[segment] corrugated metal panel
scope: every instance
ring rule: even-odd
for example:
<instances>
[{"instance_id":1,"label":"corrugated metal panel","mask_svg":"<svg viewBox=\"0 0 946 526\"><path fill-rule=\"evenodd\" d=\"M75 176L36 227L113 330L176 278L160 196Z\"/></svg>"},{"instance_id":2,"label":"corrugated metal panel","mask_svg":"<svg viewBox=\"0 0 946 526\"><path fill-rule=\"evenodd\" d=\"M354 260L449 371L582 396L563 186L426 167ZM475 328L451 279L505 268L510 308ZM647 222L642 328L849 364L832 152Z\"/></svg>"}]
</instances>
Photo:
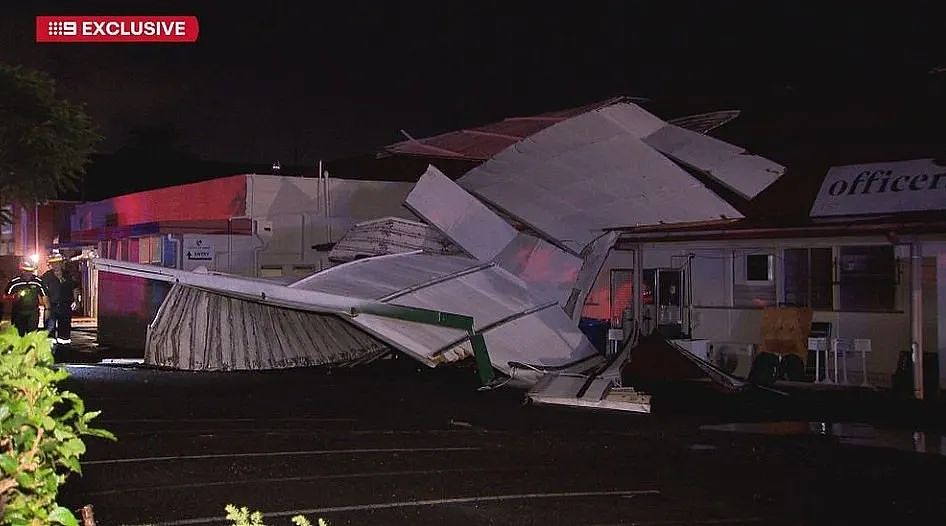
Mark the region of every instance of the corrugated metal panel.
<instances>
[{"instance_id":1,"label":"corrugated metal panel","mask_svg":"<svg viewBox=\"0 0 946 526\"><path fill-rule=\"evenodd\" d=\"M687 129L672 125L668 125L645 138L645 142L659 151L681 163L703 172L750 200L785 173L785 167L761 157L749 154L742 148Z\"/></svg>"},{"instance_id":2,"label":"corrugated metal panel","mask_svg":"<svg viewBox=\"0 0 946 526\"><path fill-rule=\"evenodd\" d=\"M490 261L516 236L516 230L488 208L457 185L433 166L430 165L406 199L405 204L428 222L440 230L457 245L474 257L482 261Z\"/></svg>"},{"instance_id":3,"label":"corrugated metal panel","mask_svg":"<svg viewBox=\"0 0 946 526\"><path fill-rule=\"evenodd\" d=\"M359 260L336 266L293 283L290 287L299 289L366 299L380 299L411 287L458 273L482 265L476 261L464 256L442 256L417 252L413 252Z\"/></svg>"},{"instance_id":4,"label":"corrugated metal panel","mask_svg":"<svg viewBox=\"0 0 946 526\"><path fill-rule=\"evenodd\" d=\"M742 217L735 209L678 166L641 140L666 124L632 104L617 104L586 113L554 125L503 151L459 180L461 186L527 224L547 237L577 253L601 234L604 228L701 221Z\"/></svg>"},{"instance_id":5,"label":"corrugated metal panel","mask_svg":"<svg viewBox=\"0 0 946 526\"><path fill-rule=\"evenodd\" d=\"M365 359L390 350L387 345L334 315L309 312L282 308L177 284L172 289L150 328L145 353L145 364L189 370L256 370L343 363Z\"/></svg>"},{"instance_id":6,"label":"corrugated metal panel","mask_svg":"<svg viewBox=\"0 0 946 526\"><path fill-rule=\"evenodd\" d=\"M346 262L367 257L408 252L419 250L430 253L454 255L461 253L459 249L436 229L427 224L394 217L388 217L360 223L353 226L332 249L328 257L333 262Z\"/></svg>"}]
</instances>

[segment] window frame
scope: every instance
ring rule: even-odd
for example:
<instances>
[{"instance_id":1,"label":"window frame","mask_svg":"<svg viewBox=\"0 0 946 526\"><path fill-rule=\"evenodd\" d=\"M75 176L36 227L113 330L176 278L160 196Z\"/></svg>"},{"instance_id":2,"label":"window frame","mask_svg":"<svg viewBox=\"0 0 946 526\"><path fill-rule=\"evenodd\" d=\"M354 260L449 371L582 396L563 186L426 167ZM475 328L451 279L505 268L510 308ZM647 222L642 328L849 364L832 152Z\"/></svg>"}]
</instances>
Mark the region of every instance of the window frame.
<instances>
[{"instance_id":1,"label":"window frame","mask_svg":"<svg viewBox=\"0 0 946 526\"><path fill-rule=\"evenodd\" d=\"M834 311L836 302L834 295L835 253L834 248L822 246L810 246L806 247L784 247L781 251L782 262L781 269L781 277L780 304L787 306L809 308L815 311ZM805 263L804 276L804 285L803 302L789 302L788 298L789 290L789 261L793 261L789 256L790 251L804 251L804 257L801 261ZM827 278L827 303L814 304L817 278ZM820 268L821 272L816 272L816 256L815 251L825 251L828 257L826 268ZM823 271L827 271L825 277Z\"/></svg>"},{"instance_id":2,"label":"window frame","mask_svg":"<svg viewBox=\"0 0 946 526\"><path fill-rule=\"evenodd\" d=\"M742 276L743 278L743 283L751 285L758 284L765 284L767 285L773 283L775 278L774 273L774 255L766 253L762 254L753 253L743 254L743 263L744 271ZM764 258L767 276L766 279L753 279L749 277L750 271L750 266L749 262L750 258Z\"/></svg>"},{"instance_id":3,"label":"window frame","mask_svg":"<svg viewBox=\"0 0 946 526\"><path fill-rule=\"evenodd\" d=\"M856 312L873 313L900 312L898 301L900 286L900 266L897 256L896 248L891 245L871 245L842 245L837 247L837 256L835 260L835 284L837 289L836 300L836 310L843 312ZM889 294L889 303L878 307L867 307L860 305L845 304L845 282L850 286L859 282L864 282L872 279L882 279L889 289L883 293ZM883 273L871 272L854 272L843 269L845 256L857 256L857 254L844 254L845 250L852 251L862 250L866 252L872 249L888 251L890 259L884 263L890 266ZM889 271L889 276L885 274Z\"/></svg>"}]
</instances>

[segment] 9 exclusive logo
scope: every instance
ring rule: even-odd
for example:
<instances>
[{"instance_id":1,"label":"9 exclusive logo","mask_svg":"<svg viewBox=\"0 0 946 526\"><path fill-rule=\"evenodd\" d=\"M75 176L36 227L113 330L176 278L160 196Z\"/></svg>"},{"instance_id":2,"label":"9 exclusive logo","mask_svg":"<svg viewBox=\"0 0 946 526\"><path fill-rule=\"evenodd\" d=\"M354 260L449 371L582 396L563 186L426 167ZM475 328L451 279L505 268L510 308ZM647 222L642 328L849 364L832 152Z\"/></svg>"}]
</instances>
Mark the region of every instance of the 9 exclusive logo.
<instances>
[{"instance_id":1,"label":"9 exclusive logo","mask_svg":"<svg viewBox=\"0 0 946 526\"><path fill-rule=\"evenodd\" d=\"M112 16L108 15L86 16L58 15L60 16L36 16L36 42L51 43L150 43L159 42L182 43L192 43L197 41L199 30L198 18L194 16Z\"/></svg>"}]
</instances>

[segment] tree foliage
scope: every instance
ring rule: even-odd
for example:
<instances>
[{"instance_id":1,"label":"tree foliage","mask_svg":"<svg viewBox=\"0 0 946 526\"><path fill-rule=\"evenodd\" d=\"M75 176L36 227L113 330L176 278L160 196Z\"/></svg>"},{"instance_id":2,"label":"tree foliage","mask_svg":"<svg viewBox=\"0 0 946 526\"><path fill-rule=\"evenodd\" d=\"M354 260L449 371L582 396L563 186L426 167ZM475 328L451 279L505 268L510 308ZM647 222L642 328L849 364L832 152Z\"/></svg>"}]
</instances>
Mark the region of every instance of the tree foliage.
<instances>
[{"instance_id":1,"label":"tree foliage","mask_svg":"<svg viewBox=\"0 0 946 526\"><path fill-rule=\"evenodd\" d=\"M84 166L100 139L82 105L73 104L56 96L55 82L43 72L0 63L0 199L6 203L14 202L29 204L54 198L62 191L75 189L75 183L84 172Z\"/></svg>"},{"instance_id":2,"label":"tree foliage","mask_svg":"<svg viewBox=\"0 0 946 526\"><path fill-rule=\"evenodd\" d=\"M98 415L98 411L86 412L82 399L74 393L57 389L57 384L69 375L65 369L55 367L51 347L45 331L36 331L21 338L13 327L7 325L0 333L0 521L3 525L20 526L37 526L47 524L77 525L77 521L71 511L55 503L58 489L70 472L81 473L79 459L86 449L82 436L96 436L115 439L110 432L90 427L90 422Z\"/></svg>"}]
</instances>

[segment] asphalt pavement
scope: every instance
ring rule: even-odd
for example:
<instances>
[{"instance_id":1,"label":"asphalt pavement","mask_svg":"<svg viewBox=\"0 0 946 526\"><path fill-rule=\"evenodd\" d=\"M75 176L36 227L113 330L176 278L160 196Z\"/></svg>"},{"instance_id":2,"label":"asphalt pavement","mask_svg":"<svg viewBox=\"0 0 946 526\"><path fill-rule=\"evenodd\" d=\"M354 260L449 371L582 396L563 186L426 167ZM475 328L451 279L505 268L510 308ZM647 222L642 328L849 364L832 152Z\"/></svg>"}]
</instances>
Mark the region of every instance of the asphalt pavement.
<instances>
[{"instance_id":1,"label":"asphalt pavement","mask_svg":"<svg viewBox=\"0 0 946 526\"><path fill-rule=\"evenodd\" d=\"M100 424L118 434L118 443L92 439L83 462L83 475L70 477L59 500L74 509L92 503L98 525L139 525L223 524L223 506L232 503L264 511L268 524L289 524L289 516L299 513L328 520L330 524L518 524L623 525L716 524L943 524L946 520L946 458L938 454L849 445L827 436L742 434L700 428L734 419L723 411L674 411L644 415L524 405L521 390L478 391L474 370L462 367L428 370L405 358L349 369L313 368L268 372L188 373L112 364L73 364L67 387L82 394L90 409L102 409Z\"/></svg>"}]
</instances>

